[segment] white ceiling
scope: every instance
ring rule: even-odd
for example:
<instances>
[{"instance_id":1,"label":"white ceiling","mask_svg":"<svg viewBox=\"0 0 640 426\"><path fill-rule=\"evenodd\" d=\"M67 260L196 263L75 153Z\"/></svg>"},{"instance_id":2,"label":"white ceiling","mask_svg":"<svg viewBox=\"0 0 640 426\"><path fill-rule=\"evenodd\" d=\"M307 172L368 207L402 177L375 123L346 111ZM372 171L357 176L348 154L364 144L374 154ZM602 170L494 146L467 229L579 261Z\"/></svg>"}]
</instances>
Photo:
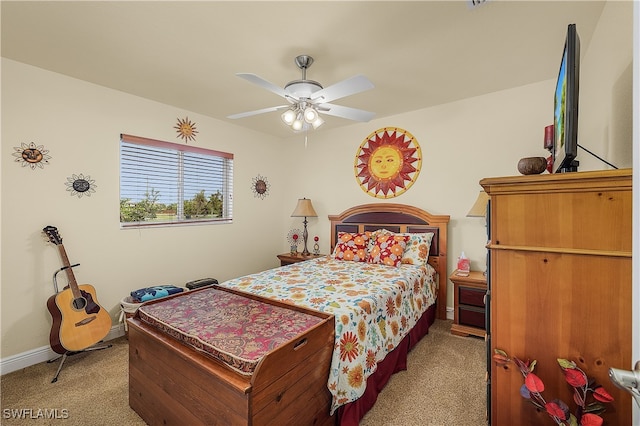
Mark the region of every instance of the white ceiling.
<instances>
[{"instance_id":1,"label":"white ceiling","mask_svg":"<svg viewBox=\"0 0 640 426\"><path fill-rule=\"evenodd\" d=\"M300 54L310 54L315 60L306 77L328 86L355 75L364 74L375 84L375 89L337 100L333 103L371 111L381 118L556 77L568 23L576 23L584 53L604 6L604 1L488 1L475 8L467 1L225 1L135 1L121 2L1 1L2 56L11 59L280 137L290 136L293 132L284 126L276 112L235 120L226 119L227 115L284 104L282 98L234 75L239 72L254 73L280 87L302 76L293 59ZM325 116L327 123L317 131L353 123L348 120Z\"/></svg>"}]
</instances>

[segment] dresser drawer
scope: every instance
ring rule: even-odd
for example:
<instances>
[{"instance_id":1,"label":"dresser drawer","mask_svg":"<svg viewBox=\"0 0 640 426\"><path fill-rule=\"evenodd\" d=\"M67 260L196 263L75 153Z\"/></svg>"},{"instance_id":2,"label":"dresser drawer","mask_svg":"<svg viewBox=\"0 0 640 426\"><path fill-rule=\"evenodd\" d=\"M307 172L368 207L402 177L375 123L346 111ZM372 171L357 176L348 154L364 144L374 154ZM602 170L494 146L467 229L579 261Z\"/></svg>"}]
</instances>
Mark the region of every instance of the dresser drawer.
<instances>
[{"instance_id":1,"label":"dresser drawer","mask_svg":"<svg viewBox=\"0 0 640 426\"><path fill-rule=\"evenodd\" d=\"M458 303L460 304L474 306L484 308L485 304L484 302L484 298L486 291L482 289L471 288L462 286L458 286Z\"/></svg>"},{"instance_id":2,"label":"dresser drawer","mask_svg":"<svg viewBox=\"0 0 640 426\"><path fill-rule=\"evenodd\" d=\"M485 330L485 313L484 309L477 308L465 306L459 306L458 317L458 321L460 325L466 325L479 328Z\"/></svg>"}]
</instances>

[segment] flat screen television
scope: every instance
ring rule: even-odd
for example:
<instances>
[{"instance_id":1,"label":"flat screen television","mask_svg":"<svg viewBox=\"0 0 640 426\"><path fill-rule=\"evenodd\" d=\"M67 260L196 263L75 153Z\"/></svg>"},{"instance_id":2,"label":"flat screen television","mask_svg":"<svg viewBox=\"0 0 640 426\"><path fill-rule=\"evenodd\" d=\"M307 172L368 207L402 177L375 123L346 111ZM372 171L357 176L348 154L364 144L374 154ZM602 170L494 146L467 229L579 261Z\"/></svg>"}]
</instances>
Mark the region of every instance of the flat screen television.
<instances>
[{"instance_id":1,"label":"flat screen television","mask_svg":"<svg viewBox=\"0 0 640 426\"><path fill-rule=\"evenodd\" d=\"M580 52L580 43L575 24L569 24L568 28L560 67L557 80L554 99L554 120L553 173L577 171L578 165L577 157L578 143L578 106L579 84Z\"/></svg>"}]
</instances>

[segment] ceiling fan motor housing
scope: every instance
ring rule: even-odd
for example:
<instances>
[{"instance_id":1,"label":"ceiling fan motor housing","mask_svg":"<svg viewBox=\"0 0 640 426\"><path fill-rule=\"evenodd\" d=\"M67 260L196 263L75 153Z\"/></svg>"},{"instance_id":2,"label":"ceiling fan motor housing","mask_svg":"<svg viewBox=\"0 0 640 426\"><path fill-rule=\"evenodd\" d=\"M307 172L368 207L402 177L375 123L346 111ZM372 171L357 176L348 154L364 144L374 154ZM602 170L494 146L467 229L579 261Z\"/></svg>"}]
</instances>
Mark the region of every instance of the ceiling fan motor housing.
<instances>
[{"instance_id":1,"label":"ceiling fan motor housing","mask_svg":"<svg viewBox=\"0 0 640 426\"><path fill-rule=\"evenodd\" d=\"M288 83L283 89L291 96L298 99L309 99L313 93L317 92L323 88L321 84L315 81L309 80L296 80Z\"/></svg>"}]
</instances>

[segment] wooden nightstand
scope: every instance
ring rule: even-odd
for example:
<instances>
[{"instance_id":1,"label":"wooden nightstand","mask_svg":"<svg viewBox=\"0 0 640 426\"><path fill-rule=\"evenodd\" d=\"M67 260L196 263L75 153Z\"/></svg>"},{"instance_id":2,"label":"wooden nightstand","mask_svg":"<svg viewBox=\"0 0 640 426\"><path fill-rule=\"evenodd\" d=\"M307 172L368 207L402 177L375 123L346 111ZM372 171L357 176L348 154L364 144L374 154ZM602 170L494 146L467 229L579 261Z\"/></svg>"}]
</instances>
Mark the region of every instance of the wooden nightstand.
<instances>
[{"instance_id":1,"label":"wooden nightstand","mask_svg":"<svg viewBox=\"0 0 640 426\"><path fill-rule=\"evenodd\" d=\"M301 252L294 255L288 252L288 253L279 254L277 256L281 263L281 266L283 266L295 263L313 259L325 256L324 254L315 255L311 254L304 257Z\"/></svg>"},{"instance_id":2,"label":"wooden nightstand","mask_svg":"<svg viewBox=\"0 0 640 426\"><path fill-rule=\"evenodd\" d=\"M486 276L481 271L470 271L468 276L458 276L455 271L448 277L454 283L454 322L451 327L451 333L462 336L474 335L480 337L485 337L485 317L486 313L485 304L485 297L487 289L487 283Z\"/></svg>"}]
</instances>

